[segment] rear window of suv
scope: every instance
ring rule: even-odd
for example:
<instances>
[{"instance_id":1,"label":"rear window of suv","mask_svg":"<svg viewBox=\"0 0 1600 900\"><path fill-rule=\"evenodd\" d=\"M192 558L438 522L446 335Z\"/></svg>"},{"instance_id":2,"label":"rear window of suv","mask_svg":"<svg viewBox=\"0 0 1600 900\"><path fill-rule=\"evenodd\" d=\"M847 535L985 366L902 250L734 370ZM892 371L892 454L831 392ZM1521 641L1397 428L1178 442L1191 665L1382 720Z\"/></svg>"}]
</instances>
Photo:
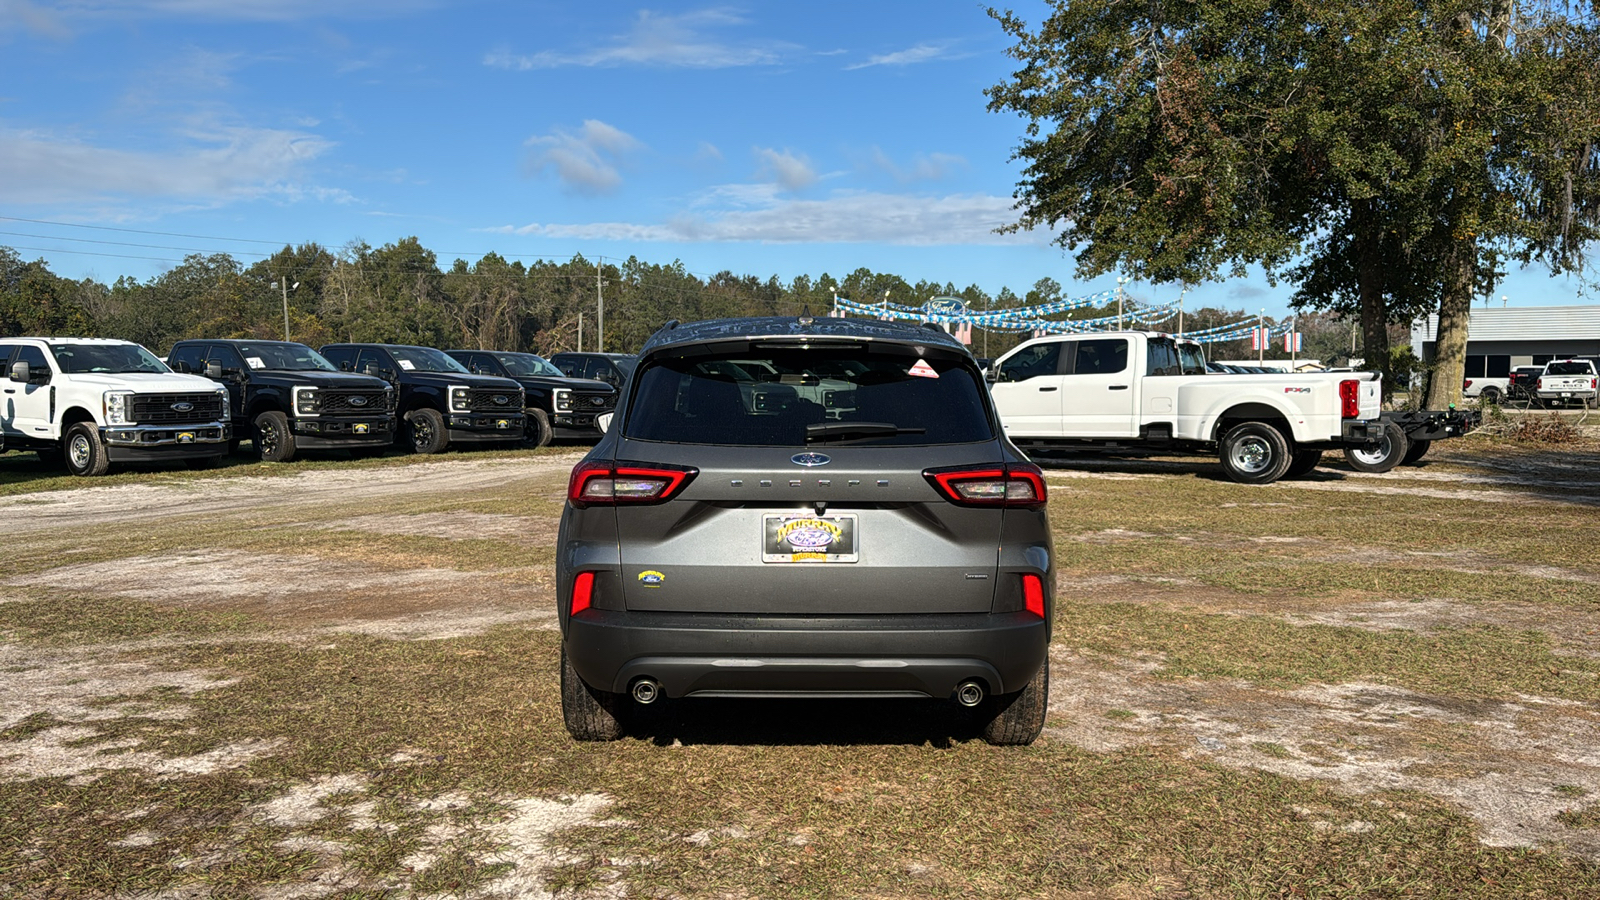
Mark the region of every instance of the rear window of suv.
<instances>
[{"instance_id":1,"label":"rear window of suv","mask_svg":"<svg viewBox=\"0 0 1600 900\"><path fill-rule=\"evenodd\" d=\"M982 395L985 389L971 365L955 355L916 356L911 349L879 345L866 352L860 347L763 348L759 346L731 355L688 355L655 359L639 374L625 430L627 438L651 441L749 446L902 446L981 442L995 437Z\"/></svg>"}]
</instances>

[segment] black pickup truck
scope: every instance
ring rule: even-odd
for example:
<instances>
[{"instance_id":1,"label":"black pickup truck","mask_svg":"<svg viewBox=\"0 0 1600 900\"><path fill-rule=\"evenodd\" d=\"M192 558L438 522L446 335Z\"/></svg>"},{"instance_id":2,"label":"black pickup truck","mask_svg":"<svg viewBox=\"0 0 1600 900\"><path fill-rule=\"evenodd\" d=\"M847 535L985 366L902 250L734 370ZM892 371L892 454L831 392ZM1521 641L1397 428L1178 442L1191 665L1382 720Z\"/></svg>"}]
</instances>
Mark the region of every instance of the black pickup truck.
<instances>
[{"instance_id":1,"label":"black pickup truck","mask_svg":"<svg viewBox=\"0 0 1600 900\"><path fill-rule=\"evenodd\" d=\"M596 439L604 432L597 424L598 416L615 411L617 389L602 381L568 377L546 360L532 353L477 350L448 350L449 354L473 373L506 377L518 382L525 389L527 422L525 446L543 447L554 438Z\"/></svg>"},{"instance_id":2,"label":"black pickup truck","mask_svg":"<svg viewBox=\"0 0 1600 900\"><path fill-rule=\"evenodd\" d=\"M228 387L232 417L237 425L234 447L243 436L251 438L258 456L265 461L281 462L293 459L299 450L341 449L358 453L379 452L393 444L396 428L396 394L387 382L377 378L337 371L330 362L306 345L295 342L193 339L176 342L168 355L169 366L179 372L204 375Z\"/></svg>"},{"instance_id":3,"label":"black pickup truck","mask_svg":"<svg viewBox=\"0 0 1600 900\"><path fill-rule=\"evenodd\" d=\"M514 380L474 374L439 349L416 346L369 343L342 343L322 346L321 353L342 370L376 375L397 387L403 439L415 453L436 453L455 443L520 442L525 430L523 389Z\"/></svg>"}]
</instances>

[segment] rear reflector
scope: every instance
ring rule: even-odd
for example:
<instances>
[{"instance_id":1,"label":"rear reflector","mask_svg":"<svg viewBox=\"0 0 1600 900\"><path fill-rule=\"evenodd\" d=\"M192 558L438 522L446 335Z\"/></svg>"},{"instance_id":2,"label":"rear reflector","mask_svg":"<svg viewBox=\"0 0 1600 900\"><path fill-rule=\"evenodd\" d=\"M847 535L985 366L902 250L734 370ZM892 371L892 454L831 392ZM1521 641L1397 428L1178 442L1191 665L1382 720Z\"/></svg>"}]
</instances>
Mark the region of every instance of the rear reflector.
<instances>
[{"instance_id":1,"label":"rear reflector","mask_svg":"<svg viewBox=\"0 0 1600 900\"><path fill-rule=\"evenodd\" d=\"M1341 417L1347 419L1360 417L1360 381L1348 379L1340 381L1339 392L1341 403Z\"/></svg>"},{"instance_id":2,"label":"rear reflector","mask_svg":"<svg viewBox=\"0 0 1600 900\"><path fill-rule=\"evenodd\" d=\"M580 508L592 505L613 505L625 503L659 503L669 500L684 488L698 473L698 469L622 462L614 466L608 463L584 461L574 467L569 482L568 500L574 506Z\"/></svg>"},{"instance_id":3,"label":"rear reflector","mask_svg":"<svg viewBox=\"0 0 1600 900\"><path fill-rule=\"evenodd\" d=\"M1040 468L1030 463L1016 463L1005 467L930 469L924 470L923 475L945 498L960 505L1026 508L1042 508L1047 502L1047 492Z\"/></svg>"},{"instance_id":4,"label":"rear reflector","mask_svg":"<svg viewBox=\"0 0 1600 900\"><path fill-rule=\"evenodd\" d=\"M570 610L570 614L574 615L591 607L594 577L594 572L581 572L576 575L574 579Z\"/></svg>"},{"instance_id":5,"label":"rear reflector","mask_svg":"<svg viewBox=\"0 0 1600 900\"><path fill-rule=\"evenodd\" d=\"M1045 606L1043 586L1040 576L1032 574L1022 574L1022 580L1025 610L1045 618Z\"/></svg>"}]
</instances>

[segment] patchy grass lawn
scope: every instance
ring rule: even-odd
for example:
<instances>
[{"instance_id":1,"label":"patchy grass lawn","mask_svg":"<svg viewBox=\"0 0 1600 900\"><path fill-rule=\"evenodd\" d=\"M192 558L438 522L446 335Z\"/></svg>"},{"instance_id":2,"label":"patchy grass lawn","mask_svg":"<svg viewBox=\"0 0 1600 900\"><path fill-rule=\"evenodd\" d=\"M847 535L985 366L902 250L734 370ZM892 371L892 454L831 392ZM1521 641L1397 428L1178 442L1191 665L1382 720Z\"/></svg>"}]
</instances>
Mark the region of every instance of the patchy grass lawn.
<instances>
[{"instance_id":1,"label":"patchy grass lawn","mask_svg":"<svg viewBox=\"0 0 1600 900\"><path fill-rule=\"evenodd\" d=\"M1172 897L1600 897L1600 553L1600 516L1569 456L1468 441L1434 451L1425 467L1366 477L1331 464L1307 480L1251 489L1216 479L1214 462L1183 460L1069 462L1049 468L1060 571L1051 714L1044 738L1028 749L989 748L958 709L941 702L675 702L652 707L617 744L575 744L561 726L551 583L554 531L572 450L273 466L268 491L255 466L94 482L94 490L0 496L0 513L12 521L0 597L0 897L783 896L1139 898ZM1493 498L1448 499L1441 489Z\"/></svg>"}]
</instances>

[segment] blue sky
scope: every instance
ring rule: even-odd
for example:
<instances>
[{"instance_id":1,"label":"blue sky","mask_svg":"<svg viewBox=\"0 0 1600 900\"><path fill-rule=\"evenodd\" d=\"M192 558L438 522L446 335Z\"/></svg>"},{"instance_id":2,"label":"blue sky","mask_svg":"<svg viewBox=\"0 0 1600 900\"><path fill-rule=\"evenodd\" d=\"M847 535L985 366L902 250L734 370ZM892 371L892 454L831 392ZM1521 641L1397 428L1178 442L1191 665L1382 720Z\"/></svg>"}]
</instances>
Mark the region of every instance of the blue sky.
<instances>
[{"instance_id":1,"label":"blue sky","mask_svg":"<svg viewBox=\"0 0 1600 900\"><path fill-rule=\"evenodd\" d=\"M682 263L696 274L843 275L860 267L920 279L1025 292L1039 277L1054 277L1074 296L1114 287L1113 275L1083 282L1048 234L996 235L993 228L1009 221L1018 167L1008 158L1024 127L1015 116L987 113L982 89L1008 76L1007 40L978 3L955 0L777 3L736 5L398 0L0 0L0 235L0 242L71 277L153 277L189 252L230 252L247 264L287 242L317 241L336 249L354 238L378 245L414 234L447 265L492 251L518 258L584 256ZM1256 277L1200 286L1189 302L1282 314L1291 289ZM1579 303L1574 282L1518 272L1501 289L1516 306ZM1176 297L1176 287L1135 283L1132 294L1158 303ZM1029 0L1013 7L1035 22L1043 4Z\"/></svg>"}]
</instances>

